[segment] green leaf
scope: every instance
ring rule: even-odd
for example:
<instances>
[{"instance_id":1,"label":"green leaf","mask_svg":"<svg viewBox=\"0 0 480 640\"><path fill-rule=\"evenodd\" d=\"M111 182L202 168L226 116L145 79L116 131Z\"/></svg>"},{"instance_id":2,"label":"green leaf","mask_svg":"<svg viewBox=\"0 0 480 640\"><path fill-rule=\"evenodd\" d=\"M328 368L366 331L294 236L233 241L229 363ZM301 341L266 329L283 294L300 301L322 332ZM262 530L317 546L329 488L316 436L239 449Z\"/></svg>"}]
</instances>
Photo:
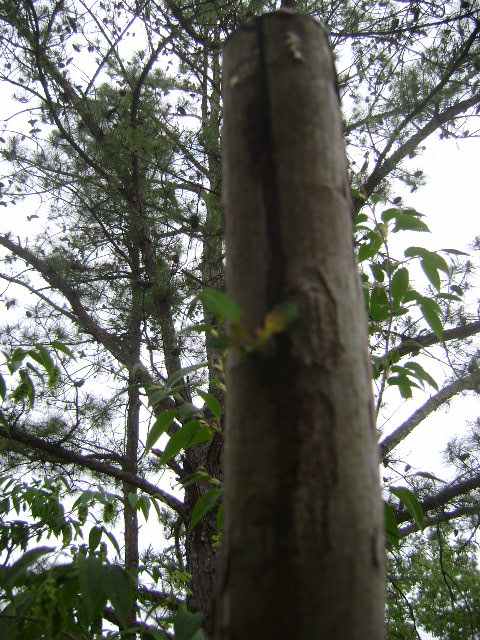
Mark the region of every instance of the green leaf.
<instances>
[{"instance_id":1,"label":"green leaf","mask_svg":"<svg viewBox=\"0 0 480 640\"><path fill-rule=\"evenodd\" d=\"M118 555L119 556L121 556L121 551L118 542L115 537L111 532L104 528L104 532L106 536L107 536Z\"/></svg>"},{"instance_id":2,"label":"green leaf","mask_svg":"<svg viewBox=\"0 0 480 640\"><path fill-rule=\"evenodd\" d=\"M162 515L158 502L155 498L151 497L151 503L153 506L156 512L157 516L159 522L162 522Z\"/></svg>"},{"instance_id":3,"label":"green leaf","mask_svg":"<svg viewBox=\"0 0 480 640\"><path fill-rule=\"evenodd\" d=\"M419 302L421 311L423 315L425 320L430 327L437 336L441 339L443 335L443 326L440 317L441 311L436 302L432 299L423 297Z\"/></svg>"},{"instance_id":4,"label":"green leaf","mask_svg":"<svg viewBox=\"0 0 480 640\"><path fill-rule=\"evenodd\" d=\"M75 510L77 506L95 501L101 500L102 496L99 492L95 491L91 491L87 490L87 491L82 492L79 496L75 501L72 507L72 510Z\"/></svg>"},{"instance_id":5,"label":"green leaf","mask_svg":"<svg viewBox=\"0 0 480 640\"><path fill-rule=\"evenodd\" d=\"M431 386L437 390L438 390L438 385L431 375L418 363L413 361L409 361L403 366L407 369L413 371L417 378L426 382Z\"/></svg>"},{"instance_id":6,"label":"green leaf","mask_svg":"<svg viewBox=\"0 0 480 640\"><path fill-rule=\"evenodd\" d=\"M440 250L449 254L457 255L466 256L468 257L470 254L464 252L456 249L444 249L446 248Z\"/></svg>"},{"instance_id":7,"label":"green leaf","mask_svg":"<svg viewBox=\"0 0 480 640\"><path fill-rule=\"evenodd\" d=\"M399 306L408 290L409 286L409 271L405 268L399 268L395 273L392 279L391 286L391 292L393 300L395 306Z\"/></svg>"},{"instance_id":8,"label":"green leaf","mask_svg":"<svg viewBox=\"0 0 480 640\"><path fill-rule=\"evenodd\" d=\"M428 256L425 256L424 259L430 262L438 269L442 271L448 275L450 272L450 268L445 260L442 256L435 252L428 252Z\"/></svg>"},{"instance_id":9,"label":"green leaf","mask_svg":"<svg viewBox=\"0 0 480 640\"><path fill-rule=\"evenodd\" d=\"M383 222L386 223L394 219L399 215L403 214L404 210L401 208L394 207L396 208L390 208L382 212L381 217Z\"/></svg>"},{"instance_id":10,"label":"green leaf","mask_svg":"<svg viewBox=\"0 0 480 640\"><path fill-rule=\"evenodd\" d=\"M439 293L437 297L438 298L452 301L461 302L462 302L462 298L460 296L452 294L446 293Z\"/></svg>"},{"instance_id":11,"label":"green leaf","mask_svg":"<svg viewBox=\"0 0 480 640\"><path fill-rule=\"evenodd\" d=\"M50 343L50 345L58 351L59 351L72 358L75 358L74 353L63 343L59 341L55 340Z\"/></svg>"},{"instance_id":12,"label":"green leaf","mask_svg":"<svg viewBox=\"0 0 480 640\"><path fill-rule=\"evenodd\" d=\"M418 302L422 299L422 295L416 291L412 289L409 289L407 293L404 295L404 299L403 302L409 302L413 301Z\"/></svg>"},{"instance_id":13,"label":"green leaf","mask_svg":"<svg viewBox=\"0 0 480 640\"><path fill-rule=\"evenodd\" d=\"M113 522L114 519L116 514L116 509L113 500L111 501L106 501L103 508L103 519L104 523L109 523Z\"/></svg>"},{"instance_id":14,"label":"green leaf","mask_svg":"<svg viewBox=\"0 0 480 640\"><path fill-rule=\"evenodd\" d=\"M398 546L400 538L396 516L394 508L389 503L385 502L384 503L385 532L386 534L387 542L389 546Z\"/></svg>"},{"instance_id":15,"label":"green leaf","mask_svg":"<svg viewBox=\"0 0 480 640\"><path fill-rule=\"evenodd\" d=\"M297 305L288 302L283 304L277 305L266 314L264 320L263 324L256 332L258 346L265 345L272 337L281 333L285 332L288 328L298 316L298 310ZM248 336L239 332L236 339L239 340L239 344L248 344Z\"/></svg>"},{"instance_id":16,"label":"green leaf","mask_svg":"<svg viewBox=\"0 0 480 640\"><path fill-rule=\"evenodd\" d=\"M219 482L216 478L212 477L204 468L200 468L195 472L180 480L180 481L184 488L188 487L195 483L214 484Z\"/></svg>"},{"instance_id":17,"label":"green leaf","mask_svg":"<svg viewBox=\"0 0 480 640\"><path fill-rule=\"evenodd\" d=\"M197 392L200 397L204 400L207 406L217 420L220 420L222 412L221 404L215 396L209 393L198 390Z\"/></svg>"},{"instance_id":18,"label":"green leaf","mask_svg":"<svg viewBox=\"0 0 480 640\"><path fill-rule=\"evenodd\" d=\"M436 253L417 247L412 247L406 250L405 254L414 255L422 255L421 265L424 272L429 280L436 289L439 290L441 285L440 276L437 270L441 270L448 274L449 272L449 267L443 257Z\"/></svg>"},{"instance_id":19,"label":"green leaf","mask_svg":"<svg viewBox=\"0 0 480 640\"><path fill-rule=\"evenodd\" d=\"M27 368L30 372L31 371L43 381L44 380L44 376L42 372L35 366L30 362L26 362L26 370Z\"/></svg>"},{"instance_id":20,"label":"green leaf","mask_svg":"<svg viewBox=\"0 0 480 640\"><path fill-rule=\"evenodd\" d=\"M236 323L240 322L241 316L241 308L232 298L222 291L206 288L198 296L207 310L218 319L221 321L225 321L225 320Z\"/></svg>"},{"instance_id":21,"label":"green leaf","mask_svg":"<svg viewBox=\"0 0 480 640\"><path fill-rule=\"evenodd\" d=\"M382 235L377 232L372 230L367 235L368 239L368 243L361 245L357 255L357 259L359 263L363 262L363 261L372 257L377 254L384 241Z\"/></svg>"},{"instance_id":22,"label":"green leaf","mask_svg":"<svg viewBox=\"0 0 480 640\"><path fill-rule=\"evenodd\" d=\"M187 375L193 372L206 367L209 364L205 361L198 364L186 367L179 370L174 373L168 378L166 387L171 390L175 384L182 379Z\"/></svg>"},{"instance_id":23,"label":"green leaf","mask_svg":"<svg viewBox=\"0 0 480 640\"><path fill-rule=\"evenodd\" d=\"M357 213L353 221L353 225L356 227L364 222L368 221L368 217L366 214L362 213ZM352 192L354 191L352 188Z\"/></svg>"},{"instance_id":24,"label":"green leaf","mask_svg":"<svg viewBox=\"0 0 480 640\"><path fill-rule=\"evenodd\" d=\"M206 442L211 440L213 432L207 425L203 424L196 420L191 420L184 425L180 430L171 437L160 459L160 463L164 464L176 456L181 451Z\"/></svg>"},{"instance_id":25,"label":"green leaf","mask_svg":"<svg viewBox=\"0 0 480 640\"><path fill-rule=\"evenodd\" d=\"M8 497L6 497L0 500L0 514L5 514L9 512L10 510L10 501Z\"/></svg>"},{"instance_id":26,"label":"green leaf","mask_svg":"<svg viewBox=\"0 0 480 640\"><path fill-rule=\"evenodd\" d=\"M0 396L2 399L2 401L5 400L7 389L5 381L3 376L0 372Z\"/></svg>"},{"instance_id":27,"label":"green leaf","mask_svg":"<svg viewBox=\"0 0 480 640\"><path fill-rule=\"evenodd\" d=\"M364 202L367 200L367 196L360 190L352 186L351 191L352 197L353 199L357 199ZM374 200L375 196L376 195L372 196L372 201ZM359 214L362 215L364 214Z\"/></svg>"},{"instance_id":28,"label":"green leaf","mask_svg":"<svg viewBox=\"0 0 480 640\"><path fill-rule=\"evenodd\" d=\"M20 401L27 397L31 408L33 407L35 399L35 389L31 378L25 369L21 369L19 373L21 382L12 393L12 398L16 401Z\"/></svg>"},{"instance_id":29,"label":"green leaf","mask_svg":"<svg viewBox=\"0 0 480 640\"><path fill-rule=\"evenodd\" d=\"M35 345L37 346L29 351L29 355L40 364L41 364L48 373L52 372L55 368L55 365L47 349L42 345Z\"/></svg>"},{"instance_id":30,"label":"green leaf","mask_svg":"<svg viewBox=\"0 0 480 640\"><path fill-rule=\"evenodd\" d=\"M147 452L153 447L159 438L163 433L167 432L171 425L176 415L176 410L169 410L163 412L158 416L148 434L145 448Z\"/></svg>"},{"instance_id":31,"label":"green leaf","mask_svg":"<svg viewBox=\"0 0 480 640\"><path fill-rule=\"evenodd\" d=\"M194 636L199 631L204 616L199 612L195 613L191 612L182 604L179 608L175 617L174 624L175 640L193 640Z\"/></svg>"},{"instance_id":32,"label":"green leaf","mask_svg":"<svg viewBox=\"0 0 480 640\"><path fill-rule=\"evenodd\" d=\"M107 588L111 586L106 584L107 569L99 559L93 556L86 557L79 557L77 562L78 566L79 585L88 618L90 623L96 620L102 613L108 597Z\"/></svg>"},{"instance_id":33,"label":"green leaf","mask_svg":"<svg viewBox=\"0 0 480 640\"><path fill-rule=\"evenodd\" d=\"M134 599L135 595L134 586L132 579L124 569L117 565L109 565L105 567L103 582L104 580L105 590L111 603L116 615L124 626L128 624L128 617L134 604Z\"/></svg>"},{"instance_id":34,"label":"green leaf","mask_svg":"<svg viewBox=\"0 0 480 640\"><path fill-rule=\"evenodd\" d=\"M405 376L407 375L399 375L397 376L392 376L388 378L387 383L392 386L394 385L399 387L400 394L403 398L407 399L412 397L412 386L419 387Z\"/></svg>"},{"instance_id":35,"label":"green leaf","mask_svg":"<svg viewBox=\"0 0 480 640\"><path fill-rule=\"evenodd\" d=\"M55 366L52 371L48 371L48 385L50 389L52 389L56 387L60 380L60 369L56 366Z\"/></svg>"},{"instance_id":36,"label":"green leaf","mask_svg":"<svg viewBox=\"0 0 480 640\"><path fill-rule=\"evenodd\" d=\"M191 419L199 417L202 411L197 406L190 402L185 401L176 409L178 418L183 422L187 419Z\"/></svg>"},{"instance_id":37,"label":"green leaf","mask_svg":"<svg viewBox=\"0 0 480 640\"><path fill-rule=\"evenodd\" d=\"M369 282L368 277L363 274L362 275L361 284L361 288L363 295L365 308L368 312L370 304L370 299Z\"/></svg>"},{"instance_id":38,"label":"green leaf","mask_svg":"<svg viewBox=\"0 0 480 640\"><path fill-rule=\"evenodd\" d=\"M407 214L402 214L404 215L397 216L395 225L392 232L405 231L430 232L429 227L421 220L415 216Z\"/></svg>"},{"instance_id":39,"label":"green leaf","mask_svg":"<svg viewBox=\"0 0 480 640\"><path fill-rule=\"evenodd\" d=\"M385 278L385 273L381 267L377 264L372 263L371 265L370 263L370 268L375 279L379 282L383 282Z\"/></svg>"},{"instance_id":40,"label":"green leaf","mask_svg":"<svg viewBox=\"0 0 480 640\"><path fill-rule=\"evenodd\" d=\"M170 388L158 385L150 385L146 390L149 404L154 408L158 405L164 400L171 395Z\"/></svg>"},{"instance_id":41,"label":"green leaf","mask_svg":"<svg viewBox=\"0 0 480 640\"><path fill-rule=\"evenodd\" d=\"M430 260L426 259L422 259L420 264L421 264L422 269L430 282L434 286L437 291L440 290L441 284L440 276L436 268Z\"/></svg>"},{"instance_id":42,"label":"green leaf","mask_svg":"<svg viewBox=\"0 0 480 640\"><path fill-rule=\"evenodd\" d=\"M4 572L2 581L4 587L12 588L22 583L26 577L28 568L43 556L56 550L54 549L55 548L42 546L25 552L15 563L9 567L7 567L5 572Z\"/></svg>"},{"instance_id":43,"label":"green leaf","mask_svg":"<svg viewBox=\"0 0 480 640\"><path fill-rule=\"evenodd\" d=\"M390 208L382 213L381 216L384 223L394 219L395 223L393 230L395 232L406 230L411 231L429 232L428 226L419 218L424 216L412 208L401 209L397 208Z\"/></svg>"},{"instance_id":44,"label":"green leaf","mask_svg":"<svg viewBox=\"0 0 480 640\"><path fill-rule=\"evenodd\" d=\"M29 401L30 407L33 407L35 400L35 388L32 380L29 374L25 371L21 369L20 374L23 383L25 384L27 396Z\"/></svg>"},{"instance_id":45,"label":"green leaf","mask_svg":"<svg viewBox=\"0 0 480 640\"><path fill-rule=\"evenodd\" d=\"M19 347L14 350L10 356L7 361L7 365L9 370L12 374L18 370L22 363L24 359L29 353L23 349Z\"/></svg>"},{"instance_id":46,"label":"green leaf","mask_svg":"<svg viewBox=\"0 0 480 640\"><path fill-rule=\"evenodd\" d=\"M425 525L423 509L415 494L411 490L401 487L395 488L391 487L391 492L399 498L399 499L404 505L412 517L419 528L423 529Z\"/></svg>"},{"instance_id":47,"label":"green leaf","mask_svg":"<svg viewBox=\"0 0 480 640\"><path fill-rule=\"evenodd\" d=\"M198 499L192 511L191 520L189 530L193 529L198 524L202 518L214 508L223 492L222 488L214 488L201 495Z\"/></svg>"},{"instance_id":48,"label":"green leaf","mask_svg":"<svg viewBox=\"0 0 480 640\"><path fill-rule=\"evenodd\" d=\"M429 250L425 248L416 246L411 246L404 251L404 255L407 257L419 257L431 263L432 267L443 271L448 274L449 272L449 268L447 263L444 258L437 253Z\"/></svg>"},{"instance_id":49,"label":"green leaf","mask_svg":"<svg viewBox=\"0 0 480 640\"><path fill-rule=\"evenodd\" d=\"M383 286L374 286L370 296L370 306L369 311L371 319L375 321L385 321L389 316L390 311L389 308L389 304L386 292Z\"/></svg>"},{"instance_id":50,"label":"green leaf","mask_svg":"<svg viewBox=\"0 0 480 640\"><path fill-rule=\"evenodd\" d=\"M148 520L149 513L150 507L150 501L148 497L143 495L139 497L138 502L138 506L141 510L143 514L146 521Z\"/></svg>"},{"instance_id":51,"label":"green leaf","mask_svg":"<svg viewBox=\"0 0 480 640\"><path fill-rule=\"evenodd\" d=\"M188 335L193 332L200 333L211 332L212 328L210 324L205 323L201 322L203 323L198 323L187 325L180 329L177 333L177 335Z\"/></svg>"},{"instance_id":52,"label":"green leaf","mask_svg":"<svg viewBox=\"0 0 480 640\"><path fill-rule=\"evenodd\" d=\"M72 529L71 525L67 524L66 524L61 528L63 546L67 546L71 543L72 537Z\"/></svg>"},{"instance_id":53,"label":"green leaf","mask_svg":"<svg viewBox=\"0 0 480 640\"><path fill-rule=\"evenodd\" d=\"M103 527L99 526L94 526L90 529L89 536L89 549L92 553L98 546L101 540L102 535L103 531Z\"/></svg>"},{"instance_id":54,"label":"green leaf","mask_svg":"<svg viewBox=\"0 0 480 640\"><path fill-rule=\"evenodd\" d=\"M423 247L413 246L407 248L404 252L405 257L421 257L423 258L427 253L428 255L429 251Z\"/></svg>"}]
</instances>

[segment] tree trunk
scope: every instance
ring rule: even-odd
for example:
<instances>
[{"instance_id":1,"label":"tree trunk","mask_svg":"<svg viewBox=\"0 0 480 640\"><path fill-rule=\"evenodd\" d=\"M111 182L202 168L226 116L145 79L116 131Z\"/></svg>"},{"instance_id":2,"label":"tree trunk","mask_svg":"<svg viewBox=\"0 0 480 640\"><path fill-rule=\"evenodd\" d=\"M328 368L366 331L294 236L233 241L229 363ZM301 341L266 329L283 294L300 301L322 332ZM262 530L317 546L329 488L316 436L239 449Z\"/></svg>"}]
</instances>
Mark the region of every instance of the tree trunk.
<instances>
[{"instance_id":1,"label":"tree trunk","mask_svg":"<svg viewBox=\"0 0 480 640\"><path fill-rule=\"evenodd\" d=\"M378 640L384 637L384 551L383 520L378 475L378 456L373 417L366 320L352 245L351 202L334 67L326 36L318 22L286 10L256 19L231 38L224 51L224 189L227 253L227 291L241 305L243 326L253 335L265 322L266 314L290 302L297 310L296 320L283 330L277 326L267 345L230 352L227 374L225 473L226 520L216 637L222 640L291 638L302 639Z\"/></svg>"},{"instance_id":2,"label":"tree trunk","mask_svg":"<svg viewBox=\"0 0 480 640\"><path fill-rule=\"evenodd\" d=\"M203 148L207 158L209 191L204 198L206 209L206 218L202 227L203 239L203 249L200 267L204 286L224 290L223 244L222 239L223 215L220 197L221 188L220 133L219 127L221 108L221 97L215 88L220 86L220 55L218 50L210 56L205 50L203 65L204 80L202 94L202 132ZM190 532L186 534L186 545L187 567L192 576L191 584L192 594L188 601L189 607L193 610L200 610L204 616L202 626L209 638L213 636L214 618L215 571L217 556L214 539L216 533L215 512L205 518ZM217 432L210 444L192 449L187 452L186 457L190 472L202 467L213 477L222 480L221 456L223 445L223 435ZM216 345L212 334L206 333L206 348L209 377L209 393L215 396L223 408L224 402L224 393L215 381L220 376L217 367L223 351ZM212 487L194 483L185 489L185 501L187 510L191 513L199 497ZM213 327L217 327L218 319L204 307L204 321ZM213 88L209 87L208 78L210 72L212 77ZM208 420L208 409L204 408ZM219 426L222 431L223 420ZM220 41L217 33L216 42Z\"/></svg>"},{"instance_id":3,"label":"tree trunk","mask_svg":"<svg viewBox=\"0 0 480 640\"><path fill-rule=\"evenodd\" d=\"M137 588L139 564L138 529L138 518L136 506L132 506L129 499L129 494L137 495L137 489L127 483L123 483L124 539L125 543L124 556L125 568L130 574ZM138 451L140 402L138 384L134 376L130 374L129 379L125 460L124 469L136 475L138 468L137 461ZM134 605L126 617L130 627L136 624L136 609ZM127 635L132 640L136 639L136 634L132 632Z\"/></svg>"}]
</instances>

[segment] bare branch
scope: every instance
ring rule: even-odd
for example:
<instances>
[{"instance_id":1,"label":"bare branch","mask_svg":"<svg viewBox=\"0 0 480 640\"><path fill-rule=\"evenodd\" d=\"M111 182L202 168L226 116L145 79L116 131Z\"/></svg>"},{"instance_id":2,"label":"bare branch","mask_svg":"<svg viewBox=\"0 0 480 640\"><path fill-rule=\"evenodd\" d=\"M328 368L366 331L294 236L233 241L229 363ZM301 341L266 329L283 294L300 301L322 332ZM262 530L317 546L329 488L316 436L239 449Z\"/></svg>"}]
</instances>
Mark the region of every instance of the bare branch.
<instances>
[{"instance_id":1,"label":"bare branch","mask_svg":"<svg viewBox=\"0 0 480 640\"><path fill-rule=\"evenodd\" d=\"M176 597L171 593L149 588L139 584L138 591L140 596L144 599L156 604L161 604L161 605L172 609L176 609L176 608L185 601Z\"/></svg>"},{"instance_id":2,"label":"bare branch","mask_svg":"<svg viewBox=\"0 0 480 640\"><path fill-rule=\"evenodd\" d=\"M161 638L167 640L172 640L173 636L157 626L153 626L137 619L132 626L138 631L142 633L142 637L150 637ZM109 607L105 607L103 611L103 617L107 620L120 628L122 627L120 620L113 609Z\"/></svg>"},{"instance_id":3,"label":"bare branch","mask_svg":"<svg viewBox=\"0 0 480 640\"><path fill-rule=\"evenodd\" d=\"M464 497L471 491L480 488L480 473L464 480L458 480L453 482L439 491L423 499L420 503L425 514L429 511L442 508L455 498ZM397 511L396 518L398 524L411 520L412 518L408 511ZM456 517L467 514L467 510L463 515L459 510ZM470 505L458 509L474 508ZM480 506L475 506L475 508L480 509Z\"/></svg>"},{"instance_id":4,"label":"bare branch","mask_svg":"<svg viewBox=\"0 0 480 640\"><path fill-rule=\"evenodd\" d=\"M448 522L455 519L465 516L472 516L480 514L480 504L477 505L461 507L448 511L443 512L430 517L425 517L425 525L428 527L444 522ZM405 537L419 530L419 527L414 523L413 523L400 528L399 531L400 537Z\"/></svg>"},{"instance_id":5,"label":"bare branch","mask_svg":"<svg viewBox=\"0 0 480 640\"><path fill-rule=\"evenodd\" d=\"M418 409L403 423L381 441L379 445L381 458L384 459L390 451L394 448L410 434L414 428L429 416L433 412L458 393L468 390L480 391L480 373L476 371L468 375L463 377L447 385L433 396Z\"/></svg>"},{"instance_id":6,"label":"bare branch","mask_svg":"<svg viewBox=\"0 0 480 640\"><path fill-rule=\"evenodd\" d=\"M431 496L426 498L421 502L425 512L427 511L444 506L449 501L457 497L462 496L468 492L480 488L480 474L464 480L454 482L437 493Z\"/></svg>"},{"instance_id":7,"label":"bare branch","mask_svg":"<svg viewBox=\"0 0 480 640\"><path fill-rule=\"evenodd\" d=\"M365 197L369 197L384 178L396 168L401 161L417 148L419 144L441 126L451 120L456 116L466 111L480 102L480 94L477 94L467 99L459 102L446 109L441 113L432 117L430 121L389 156L384 159L382 163L377 165L369 177L363 185L361 190ZM358 210L364 203L364 199L355 201L355 209Z\"/></svg>"},{"instance_id":8,"label":"bare branch","mask_svg":"<svg viewBox=\"0 0 480 640\"><path fill-rule=\"evenodd\" d=\"M61 307L55 303L49 298L43 294L40 290L36 289L32 286L18 278L16 278L0 272L0 278L14 284L21 286L25 288L45 302L53 309L54 309L71 320L73 322L77 321L75 315L69 312L68 310Z\"/></svg>"},{"instance_id":9,"label":"bare branch","mask_svg":"<svg viewBox=\"0 0 480 640\"><path fill-rule=\"evenodd\" d=\"M480 320L450 329L445 330L441 338L433 333L427 334L405 339L396 347L390 350L382 359L385 363L396 361L405 355L415 353L422 349L426 348L435 344L444 343L451 340L464 339L480 332Z\"/></svg>"}]
</instances>

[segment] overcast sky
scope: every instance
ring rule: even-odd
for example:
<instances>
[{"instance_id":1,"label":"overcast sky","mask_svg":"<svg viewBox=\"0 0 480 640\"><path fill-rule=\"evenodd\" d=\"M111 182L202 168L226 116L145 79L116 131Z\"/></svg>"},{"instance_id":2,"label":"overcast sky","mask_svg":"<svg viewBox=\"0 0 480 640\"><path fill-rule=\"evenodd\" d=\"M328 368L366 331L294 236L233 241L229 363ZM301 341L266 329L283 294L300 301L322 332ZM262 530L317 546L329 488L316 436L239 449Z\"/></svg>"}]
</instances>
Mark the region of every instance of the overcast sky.
<instances>
[{"instance_id":1,"label":"overcast sky","mask_svg":"<svg viewBox=\"0 0 480 640\"><path fill-rule=\"evenodd\" d=\"M480 139L460 140L437 140L429 141L426 151L414 161L426 174L427 184L414 193L402 192L405 206L412 206L426 215L426 221L431 230L432 234L402 234L402 243L425 246L433 250L448 248L458 249L469 253L478 265L478 258L472 250L472 243L475 237L480 234L480 209L478 193L480 184L479 162L480 156ZM480 399L471 392L454 399L422 422L394 453L399 453L415 468L435 472L441 476L442 466L442 451L450 438L465 432L467 422L480 415ZM385 434L400 424L435 391L431 388L426 394L420 391L414 393L413 399L407 402L401 398L389 404L383 413L383 422L390 417L385 426ZM469 293L469 312L477 312L478 289ZM424 366L441 380L441 369L437 368L436 374L431 370L432 362L426 359Z\"/></svg>"}]
</instances>

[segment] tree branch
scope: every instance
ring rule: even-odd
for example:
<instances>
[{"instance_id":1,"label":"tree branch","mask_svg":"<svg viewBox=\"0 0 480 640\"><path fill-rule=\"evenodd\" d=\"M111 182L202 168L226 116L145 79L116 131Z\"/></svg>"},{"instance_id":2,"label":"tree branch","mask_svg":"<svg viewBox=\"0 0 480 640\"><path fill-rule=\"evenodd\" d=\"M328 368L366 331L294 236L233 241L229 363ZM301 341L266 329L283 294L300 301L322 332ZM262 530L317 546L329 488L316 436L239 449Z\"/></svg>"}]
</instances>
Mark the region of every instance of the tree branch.
<instances>
[{"instance_id":1,"label":"tree branch","mask_svg":"<svg viewBox=\"0 0 480 640\"><path fill-rule=\"evenodd\" d=\"M437 515L425 518L425 526L432 526L443 522L447 522L463 516L472 516L480 513L480 503L479 505L462 507L437 514ZM400 528L399 531L400 537L404 537L419 530L419 528L416 523L413 523Z\"/></svg>"},{"instance_id":2,"label":"tree branch","mask_svg":"<svg viewBox=\"0 0 480 640\"><path fill-rule=\"evenodd\" d=\"M480 332L480 321L477 321L450 329L445 330L440 338L434 333L408 338L402 341L399 346L392 348L382 359L383 362L388 363L396 361L405 355L417 352L421 349L440 343L444 343L451 340L460 339L464 339Z\"/></svg>"},{"instance_id":3,"label":"tree branch","mask_svg":"<svg viewBox=\"0 0 480 640\"><path fill-rule=\"evenodd\" d=\"M459 54L448 66L445 73L441 79L415 107L409 114L405 116L392 134L384 149L379 156L376 167L377 169L382 164L393 145L407 125L410 123L426 109L447 84L455 73L465 61L471 48L477 37L480 27L476 26L466 41Z\"/></svg>"},{"instance_id":4,"label":"tree branch","mask_svg":"<svg viewBox=\"0 0 480 640\"><path fill-rule=\"evenodd\" d=\"M134 474L124 471L106 463L98 461L84 455L70 451L59 445L28 433L18 427L10 428L0 427L0 435L6 439L21 443L27 446L49 454L60 461L72 463L95 472L103 474L136 487L151 496L159 499L183 517L185 513L185 508L182 502L148 481Z\"/></svg>"},{"instance_id":5,"label":"tree branch","mask_svg":"<svg viewBox=\"0 0 480 640\"><path fill-rule=\"evenodd\" d=\"M181 27L196 43L200 44L209 49L213 49L213 46L211 42L196 32L192 25L192 20L183 15L182 8L178 6L171 0L167 0L165 4L171 14L177 21Z\"/></svg>"},{"instance_id":6,"label":"tree branch","mask_svg":"<svg viewBox=\"0 0 480 640\"><path fill-rule=\"evenodd\" d=\"M153 589L140 585L139 584L138 590L139 596L153 603L158 604L173 610L177 609L179 605L183 604L185 602L183 600L176 597L170 593Z\"/></svg>"},{"instance_id":7,"label":"tree branch","mask_svg":"<svg viewBox=\"0 0 480 640\"><path fill-rule=\"evenodd\" d=\"M173 640L173 636L157 626L153 626L140 620L136 620L132 626L140 633L142 638L152 638L152 637L165 639L166 640ZM122 625L118 617L113 609L109 607L105 607L103 611L103 617L110 622L122 629Z\"/></svg>"},{"instance_id":8,"label":"tree branch","mask_svg":"<svg viewBox=\"0 0 480 640\"><path fill-rule=\"evenodd\" d=\"M17 256L36 269L45 280L54 288L61 292L68 301L75 315L76 320L82 329L87 333L93 336L99 343L103 345L123 364L130 368L135 364L130 362L126 354L117 337L100 326L88 313L80 301L78 294L52 266L45 260L40 258L28 249L10 240L9 235L0 235L0 244Z\"/></svg>"},{"instance_id":9,"label":"tree branch","mask_svg":"<svg viewBox=\"0 0 480 640\"><path fill-rule=\"evenodd\" d=\"M83 331L93 336L96 341L102 345L122 364L130 371L134 373L139 384L143 386L148 393L148 388L156 382L146 367L139 361L132 358L116 335L112 334L99 325L88 313L80 301L78 293L49 265L47 261L38 257L31 251L10 240L9 235L0 235L0 245L8 249L14 254L36 269L45 280L53 287L62 293L68 301L75 315L75 320ZM154 412L157 416L162 410L170 409L174 406L173 401L167 397L160 403L155 403ZM173 321L169 314L159 315L162 326L162 332L165 333L164 324L171 333L175 331ZM179 356L175 355L168 369L170 375L181 369ZM167 334L168 341L176 343L172 335ZM151 265L150 275L154 278L154 266Z\"/></svg>"},{"instance_id":10,"label":"tree branch","mask_svg":"<svg viewBox=\"0 0 480 640\"><path fill-rule=\"evenodd\" d=\"M480 473L465 480L458 480L453 482L436 493L423 499L420 503L425 514L429 511L442 508L452 500L457 497L462 496L473 490L480 488ZM397 511L396 518L398 524L411 520L412 518L408 511ZM458 507L458 509L463 509L474 508L470 506ZM458 510L457 518L463 514ZM480 505L475 508L480 509ZM465 510L465 514L469 513Z\"/></svg>"},{"instance_id":11,"label":"tree branch","mask_svg":"<svg viewBox=\"0 0 480 640\"><path fill-rule=\"evenodd\" d=\"M427 511L444 506L447 502L472 490L480 488L480 474L464 480L455 482L445 487L436 494L426 498L421 502L425 512Z\"/></svg>"},{"instance_id":12,"label":"tree branch","mask_svg":"<svg viewBox=\"0 0 480 640\"><path fill-rule=\"evenodd\" d=\"M464 391L469 390L480 391L480 372L476 371L468 375L463 377L447 385L433 396L418 409L403 423L381 441L379 445L381 458L384 459L390 451L394 448L412 432L414 428L433 412L455 395Z\"/></svg>"},{"instance_id":13,"label":"tree branch","mask_svg":"<svg viewBox=\"0 0 480 640\"><path fill-rule=\"evenodd\" d=\"M400 108L394 108L381 113L374 114L370 113L370 114L353 122L344 126L344 132L347 137L352 131L361 127L366 124L369 124L373 122L381 121L386 118L390 116L400 114Z\"/></svg>"},{"instance_id":14,"label":"tree branch","mask_svg":"<svg viewBox=\"0 0 480 640\"><path fill-rule=\"evenodd\" d=\"M383 162L377 165L361 188L363 195L367 198L372 194L383 179L406 157L425 139L441 126L452 119L456 116L466 111L480 102L480 94L477 94L448 108L441 113L432 117L430 121L388 157L384 158ZM358 211L364 203L363 199L357 199L355 202L355 211Z\"/></svg>"}]
</instances>

